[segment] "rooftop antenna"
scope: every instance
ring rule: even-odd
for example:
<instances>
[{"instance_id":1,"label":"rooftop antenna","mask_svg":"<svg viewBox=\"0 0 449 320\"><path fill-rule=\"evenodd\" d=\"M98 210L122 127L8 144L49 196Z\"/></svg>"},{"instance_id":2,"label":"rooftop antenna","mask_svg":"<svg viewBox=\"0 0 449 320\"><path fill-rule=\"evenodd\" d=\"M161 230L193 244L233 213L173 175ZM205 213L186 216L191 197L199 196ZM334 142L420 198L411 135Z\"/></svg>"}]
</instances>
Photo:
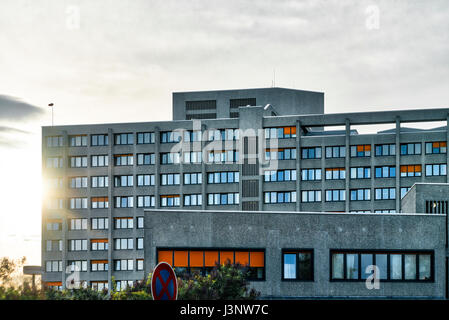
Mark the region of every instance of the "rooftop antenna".
<instances>
[{"instance_id":1,"label":"rooftop antenna","mask_svg":"<svg viewBox=\"0 0 449 320\"><path fill-rule=\"evenodd\" d=\"M49 103L48 106L51 107L52 113L52 127L54 124L53 109L54 104L53 103Z\"/></svg>"},{"instance_id":2,"label":"rooftop antenna","mask_svg":"<svg viewBox=\"0 0 449 320\"><path fill-rule=\"evenodd\" d=\"M275 67L273 70L273 74L272 87L275 87L275 78L276 76L275 71Z\"/></svg>"}]
</instances>

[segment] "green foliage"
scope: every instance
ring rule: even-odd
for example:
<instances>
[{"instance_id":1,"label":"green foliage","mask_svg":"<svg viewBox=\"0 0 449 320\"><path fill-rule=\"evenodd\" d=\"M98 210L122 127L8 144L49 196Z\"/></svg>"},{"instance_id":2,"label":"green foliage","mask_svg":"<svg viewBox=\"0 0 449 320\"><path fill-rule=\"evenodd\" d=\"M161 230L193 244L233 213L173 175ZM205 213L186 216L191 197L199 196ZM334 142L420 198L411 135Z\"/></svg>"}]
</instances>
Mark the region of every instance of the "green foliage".
<instances>
[{"instance_id":1,"label":"green foliage","mask_svg":"<svg viewBox=\"0 0 449 320\"><path fill-rule=\"evenodd\" d=\"M152 300L151 287L152 274L151 273L144 279L135 283L133 287L129 287L121 291L117 291L114 276L112 279L112 287L109 294L107 290L101 291L94 290L90 288L84 288L59 291L48 288L40 289L34 288L28 280L23 280L22 284L18 286L11 284L12 275L17 269L18 263L5 258L0 261L0 279L2 282L0 285L0 300L110 300ZM209 275L205 276L195 274L184 279L178 277L178 300L191 300L218 299L225 300L248 299L254 299L258 297L260 293L248 288L249 283L246 279L248 274L248 269L238 265L234 265L229 263L222 265L216 265Z\"/></svg>"},{"instance_id":2,"label":"green foliage","mask_svg":"<svg viewBox=\"0 0 449 320\"><path fill-rule=\"evenodd\" d=\"M258 292L248 288L249 282L247 281L248 269L238 265L233 265L229 261L223 265L216 265L209 275L205 276L197 274L193 275L190 279L182 280L178 278L178 300L231 300L248 299L252 300L257 298L261 294Z\"/></svg>"}]
</instances>

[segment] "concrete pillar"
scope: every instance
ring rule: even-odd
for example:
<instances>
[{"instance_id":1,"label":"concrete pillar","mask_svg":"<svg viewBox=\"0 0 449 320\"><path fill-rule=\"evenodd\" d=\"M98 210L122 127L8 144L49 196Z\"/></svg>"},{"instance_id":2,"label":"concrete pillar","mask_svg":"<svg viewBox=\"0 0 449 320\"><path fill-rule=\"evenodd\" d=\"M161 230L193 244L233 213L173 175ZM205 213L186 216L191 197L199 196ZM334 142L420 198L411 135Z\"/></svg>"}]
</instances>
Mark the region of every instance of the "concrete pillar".
<instances>
[{"instance_id":1,"label":"concrete pillar","mask_svg":"<svg viewBox=\"0 0 449 320\"><path fill-rule=\"evenodd\" d=\"M301 182L300 184L301 178L301 136L302 138L301 121L297 119L296 124L296 175L296 179L296 211L301 211ZM323 153L322 151L322 156L324 156ZM322 197L323 199L323 194Z\"/></svg>"},{"instance_id":2,"label":"concrete pillar","mask_svg":"<svg viewBox=\"0 0 449 320\"><path fill-rule=\"evenodd\" d=\"M345 146L346 150L345 165L345 172L346 170L345 179L345 208L345 212L349 212L350 210L350 123L349 119L345 119Z\"/></svg>"},{"instance_id":3,"label":"concrete pillar","mask_svg":"<svg viewBox=\"0 0 449 320\"><path fill-rule=\"evenodd\" d=\"M396 190L396 212L399 213L400 211L401 189L400 191L400 136L400 118L398 115L396 118L395 143L396 145L396 176L395 180L396 184L395 186Z\"/></svg>"}]
</instances>

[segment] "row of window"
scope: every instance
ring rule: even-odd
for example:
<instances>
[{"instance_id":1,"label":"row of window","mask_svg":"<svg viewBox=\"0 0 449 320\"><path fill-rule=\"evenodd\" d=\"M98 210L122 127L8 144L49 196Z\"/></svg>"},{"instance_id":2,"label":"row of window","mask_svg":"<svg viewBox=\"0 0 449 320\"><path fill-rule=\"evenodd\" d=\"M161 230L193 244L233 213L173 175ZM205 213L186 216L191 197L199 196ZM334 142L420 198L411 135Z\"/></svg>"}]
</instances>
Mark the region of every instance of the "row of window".
<instances>
[{"instance_id":1,"label":"row of window","mask_svg":"<svg viewBox=\"0 0 449 320\"><path fill-rule=\"evenodd\" d=\"M117 238L113 240L114 242L114 250L134 250L134 238ZM87 239L72 239L68 241L68 251L87 251L88 245L87 247L88 241ZM90 239L91 247L91 251L103 251L108 250L108 239ZM136 249L140 250L144 248L144 238L136 238Z\"/></svg>"},{"instance_id":2,"label":"row of window","mask_svg":"<svg viewBox=\"0 0 449 320\"><path fill-rule=\"evenodd\" d=\"M118 259L113 261L114 271L140 271L144 270L144 259ZM80 272L88 272L88 260L67 260L67 266L71 272L77 271ZM94 272L109 271L109 265L108 260L90 260L90 271ZM46 263L46 272L62 272L62 260L47 260Z\"/></svg>"}]
</instances>

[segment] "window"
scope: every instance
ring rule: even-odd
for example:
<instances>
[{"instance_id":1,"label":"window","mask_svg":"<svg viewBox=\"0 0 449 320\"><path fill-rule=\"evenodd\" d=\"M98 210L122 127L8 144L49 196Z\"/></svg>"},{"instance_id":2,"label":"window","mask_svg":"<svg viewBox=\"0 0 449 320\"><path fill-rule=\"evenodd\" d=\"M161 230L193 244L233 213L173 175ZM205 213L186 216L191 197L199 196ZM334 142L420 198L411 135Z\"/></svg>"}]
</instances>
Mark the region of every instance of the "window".
<instances>
[{"instance_id":1,"label":"window","mask_svg":"<svg viewBox=\"0 0 449 320\"><path fill-rule=\"evenodd\" d=\"M400 154L403 155L417 155L421 154L421 143L410 143L406 144L401 144L400 147Z\"/></svg>"},{"instance_id":2,"label":"window","mask_svg":"<svg viewBox=\"0 0 449 320\"><path fill-rule=\"evenodd\" d=\"M123 133L119 134L114 134L114 137L115 145L130 145L134 144L134 138L133 133Z\"/></svg>"},{"instance_id":3,"label":"window","mask_svg":"<svg viewBox=\"0 0 449 320\"><path fill-rule=\"evenodd\" d=\"M109 142L109 138L107 134L98 134L96 135L91 135L91 146L108 146Z\"/></svg>"},{"instance_id":4,"label":"window","mask_svg":"<svg viewBox=\"0 0 449 320\"><path fill-rule=\"evenodd\" d=\"M350 168L351 172L351 179L367 179L371 178L371 168L369 167L352 167Z\"/></svg>"},{"instance_id":5,"label":"window","mask_svg":"<svg viewBox=\"0 0 449 320\"><path fill-rule=\"evenodd\" d=\"M265 254L264 250L258 249L174 249L157 249L157 263L162 262L166 262L173 266L181 277L187 276L197 272L203 275L208 275L217 264L225 264L228 260L232 264L238 264L249 267L248 280L265 280Z\"/></svg>"},{"instance_id":6,"label":"window","mask_svg":"<svg viewBox=\"0 0 449 320\"><path fill-rule=\"evenodd\" d=\"M137 207L140 208L154 207L155 205L155 196L145 195L139 195L141 196L137 196Z\"/></svg>"},{"instance_id":7,"label":"window","mask_svg":"<svg viewBox=\"0 0 449 320\"><path fill-rule=\"evenodd\" d=\"M346 171L345 168L326 168L325 170L326 176L326 180L334 180L345 179L346 175Z\"/></svg>"},{"instance_id":8,"label":"window","mask_svg":"<svg viewBox=\"0 0 449 320\"><path fill-rule=\"evenodd\" d=\"M408 177L421 176L422 166L420 165L401 165L400 167L401 177Z\"/></svg>"},{"instance_id":9,"label":"window","mask_svg":"<svg viewBox=\"0 0 449 320\"><path fill-rule=\"evenodd\" d=\"M125 290L129 287L130 288L132 288L134 284L134 281L132 280L116 280L116 289L117 291L121 291Z\"/></svg>"},{"instance_id":10,"label":"window","mask_svg":"<svg viewBox=\"0 0 449 320\"><path fill-rule=\"evenodd\" d=\"M396 177L396 167L394 166L383 166L381 167L375 167L375 178L392 178Z\"/></svg>"},{"instance_id":11,"label":"window","mask_svg":"<svg viewBox=\"0 0 449 320\"><path fill-rule=\"evenodd\" d=\"M61 240L46 240L46 251L48 252L57 251L61 252L63 249L63 245L62 247L63 241Z\"/></svg>"},{"instance_id":12,"label":"window","mask_svg":"<svg viewBox=\"0 0 449 320\"><path fill-rule=\"evenodd\" d=\"M202 132L200 131L190 131L186 130L185 132L184 130L184 142L198 142L202 141Z\"/></svg>"},{"instance_id":13,"label":"window","mask_svg":"<svg viewBox=\"0 0 449 320\"><path fill-rule=\"evenodd\" d=\"M63 187L63 178L59 177L55 177L57 178L50 178L46 179L46 187L50 189L62 189Z\"/></svg>"},{"instance_id":14,"label":"window","mask_svg":"<svg viewBox=\"0 0 449 320\"><path fill-rule=\"evenodd\" d=\"M135 218L137 219L137 228L140 229L144 228L144 217L139 217Z\"/></svg>"},{"instance_id":15,"label":"window","mask_svg":"<svg viewBox=\"0 0 449 320\"><path fill-rule=\"evenodd\" d=\"M62 229L62 221L57 219L55 220L50 219L52 220L46 220L47 231L61 231Z\"/></svg>"},{"instance_id":16,"label":"window","mask_svg":"<svg viewBox=\"0 0 449 320\"><path fill-rule=\"evenodd\" d=\"M136 269L137 271L141 271L144 270L144 259L136 259Z\"/></svg>"},{"instance_id":17,"label":"window","mask_svg":"<svg viewBox=\"0 0 449 320\"><path fill-rule=\"evenodd\" d=\"M69 219L69 230L87 230L87 219L83 218L84 219L75 218L77 219Z\"/></svg>"},{"instance_id":18,"label":"window","mask_svg":"<svg viewBox=\"0 0 449 320\"><path fill-rule=\"evenodd\" d=\"M107 251L108 249L108 239L91 239L90 244L91 242L91 250L94 251Z\"/></svg>"},{"instance_id":19,"label":"window","mask_svg":"<svg viewBox=\"0 0 449 320\"><path fill-rule=\"evenodd\" d=\"M265 138L270 139L278 139L295 138L296 136L296 126L286 126L288 127L283 127L265 128Z\"/></svg>"},{"instance_id":20,"label":"window","mask_svg":"<svg viewBox=\"0 0 449 320\"><path fill-rule=\"evenodd\" d=\"M115 229L133 229L134 225L134 221L132 217L125 217L121 218L114 218L114 225Z\"/></svg>"},{"instance_id":21,"label":"window","mask_svg":"<svg viewBox=\"0 0 449 320\"><path fill-rule=\"evenodd\" d=\"M63 158L61 157L47 157L46 166L46 168L62 168L63 166Z\"/></svg>"},{"instance_id":22,"label":"window","mask_svg":"<svg viewBox=\"0 0 449 320\"><path fill-rule=\"evenodd\" d=\"M410 187L401 187L400 191L401 193L401 199L403 198L410 189Z\"/></svg>"},{"instance_id":23,"label":"window","mask_svg":"<svg viewBox=\"0 0 449 320\"><path fill-rule=\"evenodd\" d=\"M331 250L331 280L341 280L364 281L372 274L366 272L368 266L373 265L378 267L380 281L433 281L433 251L412 251L408 252L402 251L344 251Z\"/></svg>"},{"instance_id":24,"label":"window","mask_svg":"<svg viewBox=\"0 0 449 320\"><path fill-rule=\"evenodd\" d=\"M202 174L200 173L184 173L184 185L191 185L202 184Z\"/></svg>"},{"instance_id":25,"label":"window","mask_svg":"<svg viewBox=\"0 0 449 320\"><path fill-rule=\"evenodd\" d=\"M175 207L180 206L180 195L161 195L160 198L160 203L161 207Z\"/></svg>"},{"instance_id":26,"label":"window","mask_svg":"<svg viewBox=\"0 0 449 320\"><path fill-rule=\"evenodd\" d=\"M154 165L155 163L155 154L153 153L140 153L138 154L137 155L137 165Z\"/></svg>"},{"instance_id":27,"label":"window","mask_svg":"<svg viewBox=\"0 0 449 320\"><path fill-rule=\"evenodd\" d=\"M109 219L107 218L92 218L91 221L91 229L94 230L107 230L108 228L109 223Z\"/></svg>"},{"instance_id":28,"label":"window","mask_svg":"<svg viewBox=\"0 0 449 320\"><path fill-rule=\"evenodd\" d=\"M181 132L179 131L171 131L169 132L161 132L160 137L160 142L163 143L176 143L181 141Z\"/></svg>"},{"instance_id":29,"label":"window","mask_svg":"<svg viewBox=\"0 0 449 320\"><path fill-rule=\"evenodd\" d=\"M183 162L187 164L190 163L202 163L202 152L200 151L194 152L196 151L192 151L190 152L184 152L184 155Z\"/></svg>"},{"instance_id":30,"label":"window","mask_svg":"<svg viewBox=\"0 0 449 320\"><path fill-rule=\"evenodd\" d=\"M57 199L51 198L49 199L47 199L47 208L51 210L59 209L63 209L63 204L64 200L60 198L55 198Z\"/></svg>"},{"instance_id":31,"label":"window","mask_svg":"<svg viewBox=\"0 0 449 320\"><path fill-rule=\"evenodd\" d=\"M91 179L91 187L94 188L101 188L108 187L108 176L92 176Z\"/></svg>"},{"instance_id":32,"label":"window","mask_svg":"<svg viewBox=\"0 0 449 320\"><path fill-rule=\"evenodd\" d=\"M133 185L133 175L124 175L120 176L114 176L114 187L132 187Z\"/></svg>"},{"instance_id":33,"label":"window","mask_svg":"<svg viewBox=\"0 0 449 320\"><path fill-rule=\"evenodd\" d=\"M155 175L153 174L145 174L143 175L137 175L137 186L154 186L155 184Z\"/></svg>"},{"instance_id":34,"label":"window","mask_svg":"<svg viewBox=\"0 0 449 320\"><path fill-rule=\"evenodd\" d=\"M161 185L180 185L180 174L178 173L176 174L161 174Z\"/></svg>"},{"instance_id":35,"label":"window","mask_svg":"<svg viewBox=\"0 0 449 320\"><path fill-rule=\"evenodd\" d=\"M50 261L46 261L46 272L62 272L62 261L60 260L48 260Z\"/></svg>"},{"instance_id":36,"label":"window","mask_svg":"<svg viewBox=\"0 0 449 320\"><path fill-rule=\"evenodd\" d=\"M378 209L373 212L377 213L396 213L396 210L394 209Z\"/></svg>"},{"instance_id":37,"label":"window","mask_svg":"<svg viewBox=\"0 0 449 320\"><path fill-rule=\"evenodd\" d=\"M118 196L114 197L115 208L132 208L133 206L133 196Z\"/></svg>"},{"instance_id":38,"label":"window","mask_svg":"<svg viewBox=\"0 0 449 320\"><path fill-rule=\"evenodd\" d=\"M83 188L87 188L87 177L71 177L70 180L70 188L74 189Z\"/></svg>"},{"instance_id":39,"label":"window","mask_svg":"<svg viewBox=\"0 0 449 320\"><path fill-rule=\"evenodd\" d=\"M321 190L304 190L302 191L301 192L301 202L305 203L306 202L321 202Z\"/></svg>"},{"instance_id":40,"label":"window","mask_svg":"<svg viewBox=\"0 0 449 320\"><path fill-rule=\"evenodd\" d=\"M446 153L447 151L447 143L444 141L440 141L442 142L426 142L425 146L426 154L435 154Z\"/></svg>"},{"instance_id":41,"label":"window","mask_svg":"<svg viewBox=\"0 0 449 320\"><path fill-rule=\"evenodd\" d=\"M202 195L200 194L190 194L188 195L184 195L184 206L198 206L202 205Z\"/></svg>"},{"instance_id":42,"label":"window","mask_svg":"<svg viewBox=\"0 0 449 320\"><path fill-rule=\"evenodd\" d=\"M371 155L371 145L352 145L350 151L351 151L350 153L351 157L370 157Z\"/></svg>"},{"instance_id":43,"label":"window","mask_svg":"<svg viewBox=\"0 0 449 320\"><path fill-rule=\"evenodd\" d=\"M264 195L264 203L268 204L283 203L291 203L296 202L296 192L294 191L285 191L287 192L281 191L277 191L279 192L265 192Z\"/></svg>"},{"instance_id":44,"label":"window","mask_svg":"<svg viewBox=\"0 0 449 320\"><path fill-rule=\"evenodd\" d=\"M91 288L94 290L99 291L108 290L108 282L106 281L91 281Z\"/></svg>"},{"instance_id":45,"label":"window","mask_svg":"<svg viewBox=\"0 0 449 320\"><path fill-rule=\"evenodd\" d=\"M321 157L321 147L305 147L307 148L302 148L302 159L320 159Z\"/></svg>"},{"instance_id":46,"label":"window","mask_svg":"<svg viewBox=\"0 0 449 320\"><path fill-rule=\"evenodd\" d=\"M314 277L313 270L313 250L282 250L283 260L282 280L312 281L313 281Z\"/></svg>"},{"instance_id":47,"label":"window","mask_svg":"<svg viewBox=\"0 0 449 320\"><path fill-rule=\"evenodd\" d=\"M366 201L371 199L370 196L370 189L351 189L350 192L350 200L353 201Z\"/></svg>"},{"instance_id":48,"label":"window","mask_svg":"<svg viewBox=\"0 0 449 320\"><path fill-rule=\"evenodd\" d=\"M443 176L447 175L447 165L445 164L429 164L427 165L426 166L426 176Z\"/></svg>"},{"instance_id":49,"label":"window","mask_svg":"<svg viewBox=\"0 0 449 320\"><path fill-rule=\"evenodd\" d=\"M114 162L115 166L132 166L134 162L133 159L133 154L118 154L114 155Z\"/></svg>"},{"instance_id":50,"label":"window","mask_svg":"<svg viewBox=\"0 0 449 320\"><path fill-rule=\"evenodd\" d=\"M70 198L70 209L87 209L88 198Z\"/></svg>"},{"instance_id":51,"label":"window","mask_svg":"<svg viewBox=\"0 0 449 320\"><path fill-rule=\"evenodd\" d=\"M331 190L326 190L326 197L325 201L328 202L345 201L345 190L343 189L335 189Z\"/></svg>"},{"instance_id":52,"label":"window","mask_svg":"<svg viewBox=\"0 0 449 320\"><path fill-rule=\"evenodd\" d=\"M134 260L130 259L123 259L119 260L114 260L114 270L117 271L133 271L134 269Z\"/></svg>"},{"instance_id":53,"label":"window","mask_svg":"<svg viewBox=\"0 0 449 320\"><path fill-rule=\"evenodd\" d=\"M116 238L115 240L114 238L115 250L129 250L133 249L133 239L131 238Z\"/></svg>"},{"instance_id":54,"label":"window","mask_svg":"<svg viewBox=\"0 0 449 320\"><path fill-rule=\"evenodd\" d=\"M73 168L87 167L87 156L71 156L70 159L70 167Z\"/></svg>"},{"instance_id":55,"label":"window","mask_svg":"<svg viewBox=\"0 0 449 320\"><path fill-rule=\"evenodd\" d=\"M94 272L108 271L109 267L108 262L108 260L91 260L91 271Z\"/></svg>"},{"instance_id":56,"label":"window","mask_svg":"<svg viewBox=\"0 0 449 320\"><path fill-rule=\"evenodd\" d=\"M91 208L94 209L102 209L109 208L109 206L108 197L92 197L91 200Z\"/></svg>"},{"instance_id":57,"label":"window","mask_svg":"<svg viewBox=\"0 0 449 320\"><path fill-rule=\"evenodd\" d=\"M145 249L144 248L144 238L136 238L137 246L137 250Z\"/></svg>"},{"instance_id":58,"label":"window","mask_svg":"<svg viewBox=\"0 0 449 320\"><path fill-rule=\"evenodd\" d=\"M234 163L238 161L239 159L239 152L234 150L213 150L208 153L208 162L211 163Z\"/></svg>"},{"instance_id":59,"label":"window","mask_svg":"<svg viewBox=\"0 0 449 320\"><path fill-rule=\"evenodd\" d=\"M235 140L239 140L239 129L211 129L209 130L208 131L208 141L223 141L227 140L231 141Z\"/></svg>"},{"instance_id":60,"label":"window","mask_svg":"<svg viewBox=\"0 0 449 320\"><path fill-rule=\"evenodd\" d=\"M69 135L70 146L73 147L87 146L87 135L71 135L70 137Z\"/></svg>"},{"instance_id":61,"label":"window","mask_svg":"<svg viewBox=\"0 0 449 320\"><path fill-rule=\"evenodd\" d=\"M70 271L72 272L76 271L87 272L87 260L70 260L68 261L67 262L67 266L70 267Z\"/></svg>"},{"instance_id":62,"label":"window","mask_svg":"<svg viewBox=\"0 0 449 320\"><path fill-rule=\"evenodd\" d=\"M237 171L233 172L229 171L230 172L223 171L221 172L209 172L208 175L208 184L212 184L231 183L238 183L239 181L239 172Z\"/></svg>"},{"instance_id":63,"label":"window","mask_svg":"<svg viewBox=\"0 0 449 320\"><path fill-rule=\"evenodd\" d=\"M396 199L396 189L394 188L376 188L375 191L375 200L387 200Z\"/></svg>"},{"instance_id":64,"label":"window","mask_svg":"<svg viewBox=\"0 0 449 320\"><path fill-rule=\"evenodd\" d=\"M312 181L321 180L321 169L302 169L301 172L301 180L304 181ZM268 175L266 174L274 171L265 171L265 175ZM295 179L296 181L296 176Z\"/></svg>"},{"instance_id":65,"label":"window","mask_svg":"<svg viewBox=\"0 0 449 320\"><path fill-rule=\"evenodd\" d=\"M279 149L266 149L265 156L265 160L269 161L270 160L292 160L296 159L296 148L281 148Z\"/></svg>"},{"instance_id":66,"label":"window","mask_svg":"<svg viewBox=\"0 0 449 320\"><path fill-rule=\"evenodd\" d=\"M63 145L63 136L48 136L47 138L46 136L47 142L47 147L62 147Z\"/></svg>"},{"instance_id":67,"label":"window","mask_svg":"<svg viewBox=\"0 0 449 320\"><path fill-rule=\"evenodd\" d=\"M161 159L160 157L161 164L179 164L180 162L180 153L161 153Z\"/></svg>"},{"instance_id":68,"label":"window","mask_svg":"<svg viewBox=\"0 0 449 320\"><path fill-rule=\"evenodd\" d=\"M346 147L344 146L330 146L325 148L326 155L326 158L344 158L346 155Z\"/></svg>"},{"instance_id":69,"label":"window","mask_svg":"<svg viewBox=\"0 0 449 320\"><path fill-rule=\"evenodd\" d=\"M87 251L87 240L83 239L78 239L80 240L69 240L69 251Z\"/></svg>"},{"instance_id":70,"label":"window","mask_svg":"<svg viewBox=\"0 0 449 320\"><path fill-rule=\"evenodd\" d=\"M380 145L375 145L375 156L391 156L396 155L396 145L394 144L382 144Z\"/></svg>"},{"instance_id":71,"label":"window","mask_svg":"<svg viewBox=\"0 0 449 320\"><path fill-rule=\"evenodd\" d=\"M109 159L108 155L92 155L91 158L91 166L94 167L105 167L109 165Z\"/></svg>"},{"instance_id":72,"label":"window","mask_svg":"<svg viewBox=\"0 0 449 320\"><path fill-rule=\"evenodd\" d=\"M446 214L448 213L448 208L449 202L447 201L426 200L425 203L426 206L425 213L429 213Z\"/></svg>"},{"instance_id":73,"label":"window","mask_svg":"<svg viewBox=\"0 0 449 320\"><path fill-rule=\"evenodd\" d=\"M152 132L139 132L141 133L137 133L137 144L150 144L155 143L155 134Z\"/></svg>"},{"instance_id":74,"label":"window","mask_svg":"<svg viewBox=\"0 0 449 320\"><path fill-rule=\"evenodd\" d=\"M209 193L208 196L208 205L230 205L239 204L239 193Z\"/></svg>"},{"instance_id":75,"label":"window","mask_svg":"<svg viewBox=\"0 0 449 320\"><path fill-rule=\"evenodd\" d=\"M272 170L266 170L264 173L264 181L267 182L291 181L296 181L296 170L292 169L288 169L284 170L276 170L278 171ZM320 171L316 174L320 177L321 177L321 169L316 169Z\"/></svg>"}]
</instances>

